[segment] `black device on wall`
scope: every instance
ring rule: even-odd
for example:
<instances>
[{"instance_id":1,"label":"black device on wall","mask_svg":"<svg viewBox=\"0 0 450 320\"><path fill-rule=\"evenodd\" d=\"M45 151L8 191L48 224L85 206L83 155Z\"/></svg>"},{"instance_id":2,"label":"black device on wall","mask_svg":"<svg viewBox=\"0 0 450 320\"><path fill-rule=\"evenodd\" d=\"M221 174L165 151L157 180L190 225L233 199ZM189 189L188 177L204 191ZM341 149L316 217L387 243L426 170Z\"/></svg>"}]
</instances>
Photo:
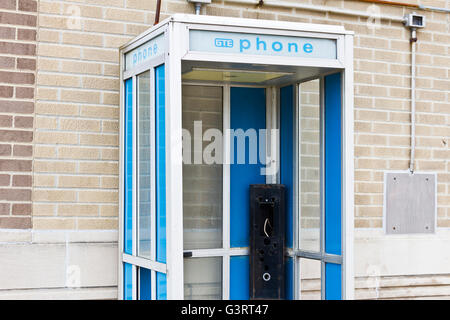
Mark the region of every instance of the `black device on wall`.
<instances>
[{"instance_id":1,"label":"black device on wall","mask_svg":"<svg viewBox=\"0 0 450 320\"><path fill-rule=\"evenodd\" d=\"M284 185L274 184L260 184L256 185L250 185L250 224L251 228L250 237L250 299L285 299L285 262L284 258L285 238L285 212L286 208L285 201L286 194Z\"/></svg>"}]
</instances>

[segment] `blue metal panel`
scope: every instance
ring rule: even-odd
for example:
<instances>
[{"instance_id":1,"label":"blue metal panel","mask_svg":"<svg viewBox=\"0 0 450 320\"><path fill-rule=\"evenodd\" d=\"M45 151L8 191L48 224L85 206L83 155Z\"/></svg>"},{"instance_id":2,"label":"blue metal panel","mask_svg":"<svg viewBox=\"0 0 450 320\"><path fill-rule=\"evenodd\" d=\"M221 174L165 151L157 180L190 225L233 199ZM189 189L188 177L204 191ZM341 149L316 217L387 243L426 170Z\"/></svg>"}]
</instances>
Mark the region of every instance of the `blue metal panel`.
<instances>
[{"instance_id":1,"label":"blue metal panel","mask_svg":"<svg viewBox=\"0 0 450 320\"><path fill-rule=\"evenodd\" d=\"M156 290L157 300L167 300L167 281L166 274L156 272Z\"/></svg>"},{"instance_id":2,"label":"blue metal panel","mask_svg":"<svg viewBox=\"0 0 450 320\"><path fill-rule=\"evenodd\" d=\"M342 179L341 166L341 109L342 105L341 100L341 74L339 73L325 77L325 252L332 254L341 255L341 225L342 221L341 216L341 183ZM341 274L341 265L326 264L325 289L325 293L326 299L341 299L341 291L342 287Z\"/></svg>"},{"instance_id":3,"label":"blue metal panel","mask_svg":"<svg viewBox=\"0 0 450 320\"><path fill-rule=\"evenodd\" d=\"M293 191L294 183L294 140L294 124L295 118L294 107L294 86L291 85L281 88L280 93L280 182L286 186L286 210L286 247L293 247L293 201L294 195Z\"/></svg>"},{"instance_id":4,"label":"blue metal panel","mask_svg":"<svg viewBox=\"0 0 450 320\"><path fill-rule=\"evenodd\" d=\"M249 300L249 256L231 256L230 259L230 300Z\"/></svg>"},{"instance_id":5,"label":"blue metal panel","mask_svg":"<svg viewBox=\"0 0 450 320\"><path fill-rule=\"evenodd\" d=\"M250 163L250 154L248 144L249 139L246 138L245 157L245 164L239 164L238 159L239 153L243 155L244 150L238 150L237 138L235 139L234 146L234 158L230 167L230 183L231 187L230 194L230 239L231 247L249 247L249 184L265 184L265 176L260 174L263 167L260 160L255 164ZM231 129L237 130L241 128L244 132L248 129L254 129L258 135L258 129L266 129L266 113L265 88L243 88L231 87L230 112ZM258 143L258 148L257 152L263 154L262 161L265 161L265 143ZM259 151L259 144L263 145L264 150Z\"/></svg>"},{"instance_id":6,"label":"blue metal panel","mask_svg":"<svg viewBox=\"0 0 450 320\"><path fill-rule=\"evenodd\" d=\"M144 268L139 268L139 300L151 300L151 270Z\"/></svg>"},{"instance_id":7,"label":"blue metal panel","mask_svg":"<svg viewBox=\"0 0 450 320\"><path fill-rule=\"evenodd\" d=\"M131 77L125 83L125 122L124 126L125 140L124 152L125 150L124 161L125 165L124 170L124 252L128 254L132 254L132 180L133 170L132 172L133 162L133 109L132 111L133 103L133 85Z\"/></svg>"},{"instance_id":8,"label":"blue metal panel","mask_svg":"<svg viewBox=\"0 0 450 320\"><path fill-rule=\"evenodd\" d=\"M155 69L155 103L156 135L156 208L156 257L158 262L166 263L166 179L165 138L165 69L163 64Z\"/></svg>"},{"instance_id":9,"label":"blue metal panel","mask_svg":"<svg viewBox=\"0 0 450 320\"><path fill-rule=\"evenodd\" d=\"M126 300L132 300L132 295L133 291L132 284L132 265L127 263L123 263L123 268L124 276L123 274L124 283L123 287L124 291L123 299Z\"/></svg>"},{"instance_id":10,"label":"blue metal panel","mask_svg":"<svg viewBox=\"0 0 450 320\"><path fill-rule=\"evenodd\" d=\"M294 267L293 258L289 257L286 260L285 269L286 283L285 287L286 293L286 300L294 300Z\"/></svg>"},{"instance_id":11,"label":"blue metal panel","mask_svg":"<svg viewBox=\"0 0 450 320\"><path fill-rule=\"evenodd\" d=\"M341 74L339 73L325 77L325 249L326 253L341 255Z\"/></svg>"},{"instance_id":12,"label":"blue metal panel","mask_svg":"<svg viewBox=\"0 0 450 320\"><path fill-rule=\"evenodd\" d=\"M326 300L341 300L342 298L341 290L342 286L341 275L341 265L337 264L326 263L325 268L325 281L326 285L325 292L325 296Z\"/></svg>"}]
</instances>

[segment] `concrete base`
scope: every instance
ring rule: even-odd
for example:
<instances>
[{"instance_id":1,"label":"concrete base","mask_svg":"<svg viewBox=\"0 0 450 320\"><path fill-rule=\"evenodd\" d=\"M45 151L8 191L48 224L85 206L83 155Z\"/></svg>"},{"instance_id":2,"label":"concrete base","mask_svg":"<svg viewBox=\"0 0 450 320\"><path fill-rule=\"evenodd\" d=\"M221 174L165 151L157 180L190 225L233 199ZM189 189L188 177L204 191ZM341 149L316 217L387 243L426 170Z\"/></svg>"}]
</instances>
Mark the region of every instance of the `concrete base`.
<instances>
[{"instance_id":1,"label":"concrete base","mask_svg":"<svg viewBox=\"0 0 450 320\"><path fill-rule=\"evenodd\" d=\"M2 234L4 241L6 237L10 241L14 238L18 242L7 242L0 243L0 259L2 263L0 275L0 299L117 299L117 263L118 259L117 236L117 231L89 233L83 232L65 232L37 231L19 232L9 231ZM21 241L31 239L35 241Z\"/></svg>"},{"instance_id":2,"label":"concrete base","mask_svg":"<svg viewBox=\"0 0 450 320\"><path fill-rule=\"evenodd\" d=\"M46 289L4 290L0 290L0 300L113 300L117 299L117 287L102 287L100 288L60 288Z\"/></svg>"},{"instance_id":3,"label":"concrete base","mask_svg":"<svg viewBox=\"0 0 450 320\"><path fill-rule=\"evenodd\" d=\"M0 299L117 299L117 264L118 258L117 231L104 232L48 231L10 231L0 232L0 261L2 260L0 276ZM450 233L450 229L439 228L435 234L421 235L385 235L381 229L355 229L355 278L356 299L408 299L433 297L447 300L450 296ZM304 297L320 297L320 269L311 263L305 263L301 272L305 287Z\"/></svg>"}]
</instances>

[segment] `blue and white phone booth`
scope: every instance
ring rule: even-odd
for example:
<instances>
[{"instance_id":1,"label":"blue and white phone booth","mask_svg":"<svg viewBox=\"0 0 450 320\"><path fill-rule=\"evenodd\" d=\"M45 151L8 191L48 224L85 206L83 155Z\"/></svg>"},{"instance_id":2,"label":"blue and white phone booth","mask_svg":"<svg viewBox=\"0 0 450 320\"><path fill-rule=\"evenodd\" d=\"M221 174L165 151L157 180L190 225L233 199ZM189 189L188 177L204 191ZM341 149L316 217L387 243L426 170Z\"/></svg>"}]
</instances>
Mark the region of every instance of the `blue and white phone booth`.
<instances>
[{"instance_id":1,"label":"blue and white phone booth","mask_svg":"<svg viewBox=\"0 0 450 320\"><path fill-rule=\"evenodd\" d=\"M120 161L120 190L119 295L120 299L249 299L249 236L250 232L249 185L254 184L282 184L286 187L285 262L285 298L290 299L353 299L353 35L340 26L177 14L151 28L121 48Z\"/></svg>"}]
</instances>

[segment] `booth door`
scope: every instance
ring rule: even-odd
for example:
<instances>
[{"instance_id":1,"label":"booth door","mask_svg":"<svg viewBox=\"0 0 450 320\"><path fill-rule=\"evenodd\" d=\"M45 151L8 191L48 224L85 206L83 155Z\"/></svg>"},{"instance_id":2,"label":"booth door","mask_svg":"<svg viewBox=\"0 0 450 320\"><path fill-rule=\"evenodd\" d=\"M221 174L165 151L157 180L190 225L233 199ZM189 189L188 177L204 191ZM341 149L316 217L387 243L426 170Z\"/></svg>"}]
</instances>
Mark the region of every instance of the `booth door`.
<instances>
[{"instance_id":1,"label":"booth door","mask_svg":"<svg viewBox=\"0 0 450 320\"><path fill-rule=\"evenodd\" d=\"M185 258L184 263L184 299L249 299L249 260L248 256L249 238L249 184L265 184L266 178L261 172L265 158L265 138L260 143L259 130L266 128L266 97L264 88L249 88L221 86L183 85L183 213ZM191 146L187 145L185 141L192 141ZM233 130L227 139L226 133ZM217 141L224 136L222 143ZM215 142L217 149L213 151Z\"/></svg>"},{"instance_id":2,"label":"booth door","mask_svg":"<svg viewBox=\"0 0 450 320\"><path fill-rule=\"evenodd\" d=\"M325 299L338 300L343 298L343 262L342 209L342 96L341 73L337 73L295 85L287 86L280 89L280 183L285 185L287 189L286 245L291 253L287 256L286 276L287 297L297 299Z\"/></svg>"},{"instance_id":3,"label":"booth door","mask_svg":"<svg viewBox=\"0 0 450 320\"><path fill-rule=\"evenodd\" d=\"M266 128L266 98L267 88L223 86L183 85L183 129L183 162L184 286L184 299L249 299L249 221L249 185L273 182L264 175L266 151L266 141L261 141L258 131ZM285 86L279 89L279 106L270 106L278 113L279 139L279 170L275 181L286 186L287 193L286 216L286 270L285 277L286 299L341 299L343 290L342 283L343 272L341 191L342 185L341 142L341 74L339 73L296 85ZM230 162L210 155L215 135L210 129L218 129L218 133L233 129L235 134L216 145L217 150L223 149ZM245 136L244 153L236 133L239 129ZM258 142L256 150L248 143L255 134ZM192 141L187 150L185 141Z\"/></svg>"}]
</instances>

